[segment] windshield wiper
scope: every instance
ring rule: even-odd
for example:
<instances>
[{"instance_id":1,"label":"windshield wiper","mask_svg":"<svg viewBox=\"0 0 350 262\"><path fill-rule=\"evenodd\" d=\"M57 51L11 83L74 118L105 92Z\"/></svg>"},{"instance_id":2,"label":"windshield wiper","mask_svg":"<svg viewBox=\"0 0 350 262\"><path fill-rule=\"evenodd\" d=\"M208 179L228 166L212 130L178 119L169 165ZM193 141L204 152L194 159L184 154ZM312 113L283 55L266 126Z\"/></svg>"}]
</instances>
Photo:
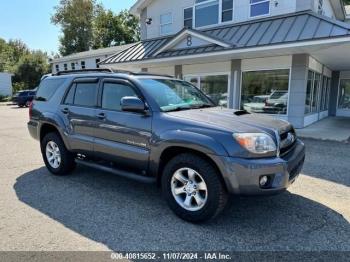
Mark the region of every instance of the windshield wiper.
<instances>
[{"instance_id":1,"label":"windshield wiper","mask_svg":"<svg viewBox=\"0 0 350 262\"><path fill-rule=\"evenodd\" d=\"M185 110L189 110L192 108L188 106L179 106L172 108L173 109L165 110L165 112L172 112Z\"/></svg>"},{"instance_id":2,"label":"windshield wiper","mask_svg":"<svg viewBox=\"0 0 350 262\"><path fill-rule=\"evenodd\" d=\"M206 108L210 108L214 106L213 105L207 104L201 104L199 105L191 105L191 108L194 109Z\"/></svg>"}]
</instances>

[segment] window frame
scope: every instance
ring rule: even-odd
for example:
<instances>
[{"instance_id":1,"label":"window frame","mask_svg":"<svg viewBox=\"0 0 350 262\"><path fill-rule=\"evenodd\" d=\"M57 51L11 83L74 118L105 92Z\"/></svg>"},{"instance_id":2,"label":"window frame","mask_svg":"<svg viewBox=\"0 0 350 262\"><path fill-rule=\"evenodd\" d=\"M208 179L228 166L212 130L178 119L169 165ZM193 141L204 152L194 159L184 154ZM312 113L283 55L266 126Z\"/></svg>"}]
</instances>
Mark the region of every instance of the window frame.
<instances>
[{"instance_id":1,"label":"window frame","mask_svg":"<svg viewBox=\"0 0 350 262\"><path fill-rule=\"evenodd\" d=\"M100 88L101 83L100 78L88 78L85 77L81 78L75 78L71 83L67 89L66 89L63 97L61 101L61 105L74 106L74 107L85 108L98 108L98 100L99 96ZM95 105L93 106L87 106L74 104L76 92L77 84L81 83L80 84L88 83L92 83L96 84L97 91L96 94ZM69 93L72 88L74 88L73 102L72 104L68 103L66 103L66 100Z\"/></svg>"},{"instance_id":2,"label":"window frame","mask_svg":"<svg viewBox=\"0 0 350 262\"><path fill-rule=\"evenodd\" d=\"M159 30L160 30L159 32L160 36L167 36L173 34L173 15L171 11L169 12L165 12L167 13L160 14L159 19ZM170 15L171 17L171 22L166 23L162 24L162 16L167 16L165 15ZM167 25L171 25L171 29L169 33L163 34L162 31L162 27L165 26L169 26Z\"/></svg>"},{"instance_id":3,"label":"window frame","mask_svg":"<svg viewBox=\"0 0 350 262\"><path fill-rule=\"evenodd\" d=\"M243 80L243 74L247 72L251 72L268 71L272 71L287 70L289 71L288 88L288 95L287 106L287 110L286 114L274 114L262 113L262 115L265 115L275 117L277 116L282 119L288 119L290 112L290 106L291 88L291 84L292 68L290 67L283 67L279 68L264 68L248 70L241 71L241 72L240 90L239 88L240 95L239 99L238 108L241 108L242 104L242 100Z\"/></svg>"},{"instance_id":4,"label":"window frame","mask_svg":"<svg viewBox=\"0 0 350 262\"><path fill-rule=\"evenodd\" d=\"M195 13L194 8L194 6L190 6L188 7L184 7L183 10L182 15L183 13L183 26L185 29L185 21L189 20L193 20L192 21L191 29L195 27L194 20ZM187 10L188 9L192 9L192 17L189 19L185 19L185 10Z\"/></svg>"},{"instance_id":5,"label":"window frame","mask_svg":"<svg viewBox=\"0 0 350 262\"><path fill-rule=\"evenodd\" d=\"M261 2L254 3L250 2L253 0L249 0L249 18L252 19L263 17L270 16L271 14L271 0L258 0ZM269 10L267 14L258 15L254 16L252 16L252 7L259 4L265 3L268 2L269 4Z\"/></svg>"},{"instance_id":6,"label":"window frame","mask_svg":"<svg viewBox=\"0 0 350 262\"><path fill-rule=\"evenodd\" d=\"M64 65L64 71L68 71L68 64L66 62Z\"/></svg>"},{"instance_id":7,"label":"window frame","mask_svg":"<svg viewBox=\"0 0 350 262\"><path fill-rule=\"evenodd\" d=\"M218 13L218 23L209 25L201 26L196 27L196 7L199 5L206 4L208 3L218 1L216 0L207 0L200 3L196 3L196 0L193 6L193 16L192 20L193 20L192 24L194 29L203 29L213 27L217 25L224 25L229 24L234 22L235 15L234 12L235 8L234 4L235 4L234 0L232 0L232 20L224 22L223 23L222 18L223 8L222 10L223 5L222 0L218 0L219 4ZM185 8L183 9L188 9L189 7ZM227 11L229 10L224 10Z\"/></svg>"},{"instance_id":8,"label":"window frame","mask_svg":"<svg viewBox=\"0 0 350 262\"><path fill-rule=\"evenodd\" d=\"M56 72L59 72L60 69L59 64L56 64L55 66Z\"/></svg>"},{"instance_id":9,"label":"window frame","mask_svg":"<svg viewBox=\"0 0 350 262\"><path fill-rule=\"evenodd\" d=\"M71 64L71 69L74 70L76 69L75 64L73 61Z\"/></svg>"},{"instance_id":10,"label":"window frame","mask_svg":"<svg viewBox=\"0 0 350 262\"><path fill-rule=\"evenodd\" d=\"M139 99L144 102L145 105L147 109L147 111L151 112L151 110L144 96L140 90L131 82L125 79L117 78L105 78L100 81L98 96L98 107L100 110L114 112L122 113L137 114L141 114L143 113L136 112L132 112L120 110L111 109L103 108L102 105L104 86L105 83L114 84L120 84L125 85L131 87Z\"/></svg>"},{"instance_id":11,"label":"window frame","mask_svg":"<svg viewBox=\"0 0 350 262\"><path fill-rule=\"evenodd\" d=\"M201 78L209 76L227 76L228 78L227 95L228 93L227 104L227 108L230 108L230 105L233 101L230 100L231 94L231 88L230 90L231 82L231 72L213 72L211 73L206 73L188 74L183 76L183 80L186 81L185 79L188 78L196 78L197 80L197 85L195 85L191 83L193 85L202 92L206 95L207 95L201 88ZM209 98L211 101L213 100L209 97Z\"/></svg>"},{"instance_id":12,"label":"window frame","mask_svg":"<svg viewBox=\"0 0 350 262\"><path fill-rule=\"evenodd\" d=\"M80 63L81 69L86 69L86 62L85 61L81 61Z\"/></svg>"}]
</instances>

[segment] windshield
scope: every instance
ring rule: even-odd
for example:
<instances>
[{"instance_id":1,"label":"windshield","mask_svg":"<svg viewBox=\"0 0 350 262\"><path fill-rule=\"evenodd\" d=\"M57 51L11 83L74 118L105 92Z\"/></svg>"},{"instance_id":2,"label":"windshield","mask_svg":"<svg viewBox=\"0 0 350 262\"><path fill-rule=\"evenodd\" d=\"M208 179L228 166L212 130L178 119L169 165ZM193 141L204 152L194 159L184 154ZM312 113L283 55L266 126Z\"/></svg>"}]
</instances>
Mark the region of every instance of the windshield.
<instances>
[{"instance_id":1,"label":"windshield","mask_svg":"<svg viewBox=\"0 0 350 262\"><path fill-rule=\"evenodd\" d=\"M189 83L184 81L179 80L163 79L141 79L140 81L147 91L155 100L159 106L161 110L165 112L182 110L186 110L196 108L211 107L215 106L214 103L199 90Z\"/></svg>"},{"instance_id":2,"label":"windshield","mask_svg":"<svg viewBox=\"0 0 350 262\"><path fill-rule=\"evenodd\" d=\"M287 95L287 91L277 91L273 93L270 98L273 99L278 99L286 96Z\"/></svg>"}]
</instances>

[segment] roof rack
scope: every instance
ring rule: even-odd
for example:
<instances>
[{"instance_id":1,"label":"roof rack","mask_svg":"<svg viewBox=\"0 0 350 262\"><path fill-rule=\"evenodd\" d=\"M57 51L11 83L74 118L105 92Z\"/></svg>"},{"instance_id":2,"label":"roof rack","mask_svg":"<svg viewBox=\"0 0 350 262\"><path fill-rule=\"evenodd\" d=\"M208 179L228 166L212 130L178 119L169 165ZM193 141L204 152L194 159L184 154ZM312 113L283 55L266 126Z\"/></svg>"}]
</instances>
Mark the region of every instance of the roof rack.
<instances>
[{"instance_id":1,"label":"roof rack","mask_svg":"<svg viewBox=\"0 0 350 262\"><path fill-rule=\"evenodd\" d=\"M110 69L100 68L96 68L98 69L87 69L73 70L59 71L56 73L52 74L53 76L57 76L71 74L80 74L87 73L91 72L91 73L95 72L104 73L113 73L114 71Z\"/></svg>"}]
</instances>

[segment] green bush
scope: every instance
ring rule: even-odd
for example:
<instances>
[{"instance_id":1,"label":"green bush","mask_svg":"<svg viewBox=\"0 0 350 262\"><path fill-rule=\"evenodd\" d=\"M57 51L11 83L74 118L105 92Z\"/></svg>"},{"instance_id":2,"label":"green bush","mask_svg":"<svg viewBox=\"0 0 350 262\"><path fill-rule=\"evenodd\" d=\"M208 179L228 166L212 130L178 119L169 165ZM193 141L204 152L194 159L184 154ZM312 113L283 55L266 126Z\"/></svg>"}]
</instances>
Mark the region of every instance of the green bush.
<instances>
[{"instance_id":1,"label":"green bush","mask_svg":"<svg viewBox=\"0 0 350 262\"><path fill-rule=\"evenodd\" d=\"M0 102L9 102L11 99L11 97L7 96L0 95Z\"/></svg>"}]
</instances>

